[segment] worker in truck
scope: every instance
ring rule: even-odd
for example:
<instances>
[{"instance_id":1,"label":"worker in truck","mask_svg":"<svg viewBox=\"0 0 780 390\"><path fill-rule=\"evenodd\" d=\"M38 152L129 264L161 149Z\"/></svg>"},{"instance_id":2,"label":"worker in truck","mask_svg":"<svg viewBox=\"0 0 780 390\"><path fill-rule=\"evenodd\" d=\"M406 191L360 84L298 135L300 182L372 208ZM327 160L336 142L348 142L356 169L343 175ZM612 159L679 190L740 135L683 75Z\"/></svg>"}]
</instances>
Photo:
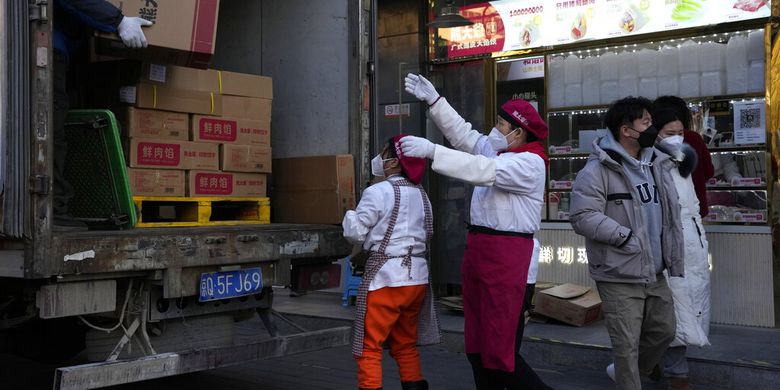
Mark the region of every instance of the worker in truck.
<instances>
[{"instance_id":1,"label":"worker in truck","mask_svg":"<svg viewBox=\"0 0 780 390\"><path fill-rule=\"evenodd\" d=\"M461 272L465 321L465 349L472 368L477 389L517 389L522 388L549 389L525 362L515 348L534 243L533 236L540 228L547 159L542 141L548 134L548 127L530 103L521 99L511 99L500 106L496 125L487 137L473 128L437 92L431 83L422 76L410 74L405 79L405 90L428 104L429 116L456 150L452 150L419 137L407 137L400 140L404 155L432 159L435 172L476 185L471 199L469 229Z\"/></svg>"},{"instance_id":2,"label":"worker in truck","mask_svg":"<svg viewBox=\"0 0 780 390\"><path fill-rule=\"evenodd\" d=\"M353 327L352 350L358 365L358 384L361 389L382 389L382 365L383 343L388 342L391 355L398 364L403 390L428 390L428 384L422 375L417 344L426 345L440 342L439 323L433 305L433 296L429 281L429 269L426 259L428 243L433 233L433 217L429 198L420 184L428 163L424 160L407 156L400 151L399 141L409 136L397 136L389 140L379 155L372 160L372 172L375 176L388 178L365 189L356 210L347 211L342 224L345 238L355 244L360 244L369 254L358 293L355 323Z\"/></svg>"},{"instance_id":3,"label":"worker in truck","mask_svg":"<svg viewBox=\"0 0 780 390\"><path fill-rule=\"evenodd\" d=\"M106 0L54 0L54 28L53 45L54 49L53 88L53 139L54 143L53 158L53 224L55 230L75 230L86 229L86 225L70 216L68 208L69 202L74 194L73 186L64 178L65 163L68 147L64 129L65 120L69 106L69 99L67 91L67 76L70 63L75 61L76 53L92 29L112 33L117 33L125 45L131 48L142 48L148 45L141 27L151 25L151 22L141 18L124 16L120 10Z\"/></svg>"}]
</instances>

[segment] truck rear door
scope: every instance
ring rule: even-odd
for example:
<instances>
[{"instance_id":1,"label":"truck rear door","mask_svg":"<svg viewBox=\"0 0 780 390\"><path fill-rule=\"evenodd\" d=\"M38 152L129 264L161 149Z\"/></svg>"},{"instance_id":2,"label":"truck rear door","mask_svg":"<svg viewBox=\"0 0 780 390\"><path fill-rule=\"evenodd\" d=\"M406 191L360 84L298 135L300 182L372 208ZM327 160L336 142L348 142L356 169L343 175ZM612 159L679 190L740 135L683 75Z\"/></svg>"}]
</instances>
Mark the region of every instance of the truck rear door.
<instances>
[{"instance_id":1,"label":"truck rear door","mask_svg":"<svg viewBox=\"0 0 780 390\"><path fill-rule=\"evenodd\" d=\"M30 9L27 1L0 2L0 67L0 157L0 235L10 238L20 238L29 234L30 170L30 148L32 135L30 101L31 70L30 41L31 32ZM44 128L44 140L46 132Z\"/></svg>"}]
</instances>

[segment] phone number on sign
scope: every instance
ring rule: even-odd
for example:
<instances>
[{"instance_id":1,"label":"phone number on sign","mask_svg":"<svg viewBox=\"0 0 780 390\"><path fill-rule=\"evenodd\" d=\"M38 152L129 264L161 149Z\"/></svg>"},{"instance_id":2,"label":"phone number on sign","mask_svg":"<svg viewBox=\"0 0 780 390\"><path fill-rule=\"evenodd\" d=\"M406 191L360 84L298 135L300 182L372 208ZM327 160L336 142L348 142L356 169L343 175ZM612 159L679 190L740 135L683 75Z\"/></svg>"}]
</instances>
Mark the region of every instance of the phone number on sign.
<instances>
[{"instance_id":1,"label":"phone number on sign","mask_svg":"<svg viewBox=\"0 0 780 390\"><path fill-rule=\"evenodd\" d=\"M520 9L511 10L509 13L511 18L512 17L533 14L542 13L545 7L541 6L535 6L537 7L532 7Z\"/></svg>"}]
</instances>

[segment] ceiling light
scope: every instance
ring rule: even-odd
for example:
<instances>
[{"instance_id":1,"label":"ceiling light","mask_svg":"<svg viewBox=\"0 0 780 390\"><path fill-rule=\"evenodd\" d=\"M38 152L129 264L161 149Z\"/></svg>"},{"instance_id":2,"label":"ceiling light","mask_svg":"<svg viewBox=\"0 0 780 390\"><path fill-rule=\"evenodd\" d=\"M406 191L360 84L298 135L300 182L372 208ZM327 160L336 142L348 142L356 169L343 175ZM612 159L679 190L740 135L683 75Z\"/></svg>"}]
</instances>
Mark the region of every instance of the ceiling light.
<instances>
[{"instance_id":1,"label":"ceiling light","mask_svg":"<svg viewBox=\"0 0 780 390\"><path fill-rule=\"evenodd\" d=\"M435 19L427 24L428 27L435 28L446 28L459 27L472 25L475 23L467 19L461 15L457 6L455 6L453 1L448 1L446 5L440 9L440 14Z\"/></svg>"}]
</instances>

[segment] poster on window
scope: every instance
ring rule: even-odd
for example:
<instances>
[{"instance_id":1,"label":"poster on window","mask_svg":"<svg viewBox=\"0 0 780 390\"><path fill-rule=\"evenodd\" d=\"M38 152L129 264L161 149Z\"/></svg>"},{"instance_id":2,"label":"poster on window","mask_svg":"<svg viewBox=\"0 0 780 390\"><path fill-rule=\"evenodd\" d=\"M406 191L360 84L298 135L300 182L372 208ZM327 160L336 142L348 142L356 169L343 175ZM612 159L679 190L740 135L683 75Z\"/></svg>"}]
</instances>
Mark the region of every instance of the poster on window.
<instances>
[{"instance_id":1,"label":"poster on window","mask_svg":"<svg viewBox=\"0 0 780 390\"><path fill-rule=\"evenodd\" d=\"M737 102L733 103L734 122L734 141L736 145L753 144L761 144L766 142L765 121L765 105L762 100L761 102Z\"/></svg>"},{"instance_id":2,"label":"poster on window","mask_svg":"<svg viewBox=\"0 0 780 390\"><path fill-rule=\"evenodd\" d=\"M518 50L540 46L543 33L542 29L545 24L545 3L550 3L543 0L533 0L521 2L493 2L495 9L504 21L505 33L506 37L504 50Z\"/></svg>"},{"instance_id":3,"label":"poster on window","mask_svg":"<svg viewBox=\"0 0 780 390\"><path fill-rule=\"evenodd\" d=\"M461 15L472 21L473 25L443 29L441 36L448 41L448 57L460 57L502 51L505 45L505 33L504 20L491 3L483 3L469 6L461 8Z\"/></svg>"}]
</instances>

